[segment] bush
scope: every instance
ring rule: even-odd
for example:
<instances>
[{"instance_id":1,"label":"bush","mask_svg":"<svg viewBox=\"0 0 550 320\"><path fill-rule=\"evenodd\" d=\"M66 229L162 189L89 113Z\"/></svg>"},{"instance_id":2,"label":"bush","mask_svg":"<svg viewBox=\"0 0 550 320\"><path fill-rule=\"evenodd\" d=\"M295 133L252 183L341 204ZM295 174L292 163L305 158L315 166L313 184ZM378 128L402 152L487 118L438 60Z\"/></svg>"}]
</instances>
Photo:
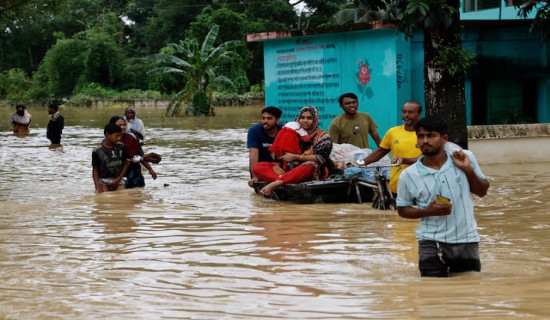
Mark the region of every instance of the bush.
<instances>
[{"instance_id":1,"label":"bush","mask_svg":"<svg viewBox=\"0 0 550 320\"><path fill-rule=\"evenodd\" d=\"M0 98L8 101L13 103L28 100L28 92L32 86L32 82L24 71L20 69L11 69L8 71L0 74Z\"/></svg>"},{"instance_id":2,"label":"bush","mask_svg":"<svg viewBox=\"0 0 550 320\"><path fill-rule=\"evenodd\" d=\"M130 89L119 93L118 95L118 99L130 100L131 99L150 99L155 100L164 99L168 99L171 97L162 95L160 92L152 90L144 90L134 89Z\"/></svg>"},{"instance_id":3,"label":"bush","mask_svg":"<svg viewBox=\"0 0 550 320\"><path fill-rule=\"evenodd\" d=\"M47 52L35 75L41 81L41 86L46 88L46 90L55 96L61 97L69 95L74 91L75 86L78 82L85 67L84 62L86 58L86 42L79 39L69 39L67 40L58 40L56 44L51 47Z\"/></svg>"},{"instance_id":4,"label":"bush","mask_svg":"<svg viewBox=\"0 0 550 320\"><path fill-rule=\"evenodd\" d=\"M124 100L153 99L151 100L160 99L167 99L170 97L165 97L160 93L156 91L148 90L145 91L137 89L132 89L121 92L108 88L105 88L96 83L90 83L79 90L79 92L74 95L68 100L67 104L73 106L91 106L93 100L103 99Z\"/></svg>"},{"instance_id":5,"label":"bush","mask_svg":"<svg viewBox=\"0 0 550 320\"><path fill-rule=\"evenodd\" d=\"M242 106L247 104L250 102L250 98L247 94L242 95L227 93L214 93L213 96L213 105L218 106Z\"/></svg>"},{"instance_id":6,"label":"bush","mask_svg":"<svg viewBox=\"0 0 550 320\"><path fill-rule=\"evenodd\" d=\"M119 92L115 90L103 87L97 83L90 83L85 86L79 89L76 93L79 94L96 98L108 99L112 99L116 98L119 94Z\"/></svg>"},{"instance_id":7,"label":"bush","mask_svg":"<svg viewBox=\"0 0 550 320\"><path fill-rule=\"evenodd\" d=\"M263 79L262 82L259 84L255 84L250 87L250 92L253 93L260 93L263 95L265 91L265 82Z\"/></svg>"},{"instance_id":8,"label":"bush","mask_svg":"<svg viewBox=\"0 0 550 320\"><path fill-rule=\"evenodd\" d=\"M65 105L70 106L86 106L88 107L92 105L92 101L96 99L93 97L82 94L76 94L71 97L65 104Z\"/></svg>"}]
</instances>

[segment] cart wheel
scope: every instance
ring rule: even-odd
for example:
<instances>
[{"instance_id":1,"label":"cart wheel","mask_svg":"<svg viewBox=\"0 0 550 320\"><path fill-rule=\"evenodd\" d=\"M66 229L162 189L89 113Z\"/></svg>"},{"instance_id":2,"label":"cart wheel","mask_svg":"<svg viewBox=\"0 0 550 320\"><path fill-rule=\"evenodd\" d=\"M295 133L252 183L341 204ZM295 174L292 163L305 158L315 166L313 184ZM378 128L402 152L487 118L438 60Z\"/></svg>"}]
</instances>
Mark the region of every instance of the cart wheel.
<instances>
[{"instance_id":1,"label":"cart wheel","mask_svg":"<svg viewBox=\"0 0 550 320\"><path fill-rule=\"evenodd\" d=\"M396 204L394 199L386 199L383 204L383 205L381 209L384 210L396 210Z\"/></svg>"},{"instance_id":2,"label":"cart wheel","mask_svg":"<svg viewBox=\"0 0 550 320\"><path fill-rule=\"evenodd\" d=\"M280 201L280 199L278 195L274 191L270 194L272 195L266 196L268 195L263 195L263 198L267 199L271 199L276 201Z\"/></svg>"},{"instance_id":3,"label":"cart wheel","mask_svg":"<svg viewBox=\"0 0 550 320\"><path fill-rule=\"evenodd\" d=\"M280 201L280 199L276 192L273 191L271 194L270 198L276 201Z\"/></svg>"},{"instance_id":4,"label":"cart wheel","mask_svg":"<svg viewBox=\"0 0 550 320\"><path fill-rule=\"evenodd\" d=\"M372 207L376 209L383 210L383 205L381 200L379 194L376 194L373 198L373 200Z\"/></svg>"}]
</instances>

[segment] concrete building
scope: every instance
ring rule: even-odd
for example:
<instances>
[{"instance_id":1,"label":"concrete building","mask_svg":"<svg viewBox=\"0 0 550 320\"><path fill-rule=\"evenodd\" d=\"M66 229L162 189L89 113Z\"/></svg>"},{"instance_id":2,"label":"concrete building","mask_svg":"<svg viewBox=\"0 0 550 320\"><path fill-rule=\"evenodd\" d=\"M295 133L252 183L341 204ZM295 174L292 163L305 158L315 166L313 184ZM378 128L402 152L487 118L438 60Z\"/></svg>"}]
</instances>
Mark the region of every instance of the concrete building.
<instances>
[{"instance_id":1,"label":"concrete building","mask_svg":"<svg viewBox=\"0 0 550 320\"><path fill-rule=\"evenodd\" d=\"M396 33L392 25L378 21L331 29L265 33L249 35L247 41L262 41L264 45L266 104L280 107L284 111L282 121L291 121L303 105L314 105L320 110L322 127L327 130L331 120L341 112L336 99L344 92L355 92L360 98L360 110L371 114L379 126L379 132L382 136L388 128L401 124L399 106L411 98L424 104L423 39L420 31L407 41L402 34ZM489 130L475 126L519 124L539 124L522 131L530 135L546 136L549 130L545 124L550 122L550 78L549 53L546 44L541 43L538 35L529 33L530 20L520 18L509 0L467 0L462 2L461 19L463 25L462 46L476 54L477 64L466 74L465 93L470 139L515 138L507 136L510 126L502 126L498 129Z\"/></svg>"}]
</instances>

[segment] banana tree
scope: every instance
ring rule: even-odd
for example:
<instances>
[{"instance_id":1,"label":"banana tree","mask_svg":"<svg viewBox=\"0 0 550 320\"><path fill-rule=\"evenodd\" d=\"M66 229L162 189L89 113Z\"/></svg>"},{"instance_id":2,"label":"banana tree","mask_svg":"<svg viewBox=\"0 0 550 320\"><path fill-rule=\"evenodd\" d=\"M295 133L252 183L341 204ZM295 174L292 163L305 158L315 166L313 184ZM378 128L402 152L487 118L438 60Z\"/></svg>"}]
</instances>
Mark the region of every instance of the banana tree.
<instances>
[{"instance_id":1,"label":"banana tree","mask_svg":"<svg viewBox=\"0 0 550 320\"><path fill-rule=\"evenodd\" d=\"M165 116L173 117L183 113L186 115L190 113L196 116L213 116L212 93L214 86L234 86L233 82L225 76L216 74L216 68L218 64L226 61L230 61L239 56L231 49L242 44L242 41L233 40L225 42L214 48L214 44L219 31L219 25L213 25L200 47L196 39L187 39L178 43L171 43L159 54L151 56L160 63L168 66L154 68L148 72L173 73L180 73L185 79L184 88L173 96L165 111Z\"/></svg>"}]
</instances>

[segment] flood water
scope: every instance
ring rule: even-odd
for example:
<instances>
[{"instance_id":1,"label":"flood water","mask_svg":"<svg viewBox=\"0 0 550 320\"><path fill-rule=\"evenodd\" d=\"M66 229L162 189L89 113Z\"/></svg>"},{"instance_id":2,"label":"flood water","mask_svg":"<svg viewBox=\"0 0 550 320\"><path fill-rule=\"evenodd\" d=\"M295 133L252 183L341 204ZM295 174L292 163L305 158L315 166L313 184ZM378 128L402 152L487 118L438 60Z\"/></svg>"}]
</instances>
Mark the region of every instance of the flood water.
<instances>
[{"instance_id":1,"label":"flood water","mask_svg":"<svg viewBox=\"0 0 550 320\"><path fill-rule=\"evenodd\" d=\"M108 109L62 108L66 123L61 149L50 149L44 132L48 117L46 109L30 109L33 119L30 137L15 137L11 131L8 118L13 109L0 110L0 319L369 319L482 318L497 319L522 317L536 319L550 318L550 163L482 166L492 184L487 197L475 201L481 240L482 272L463 274L445 279L421 279L417 267L417 248L414 231L417 221L400 219L395 212L372 210L369 204L296 204L263 199L248 187L246 130L259 119L260 107L218 109L216 118L163 119L161 109L137 109L137 115L143 119L147 129L145 151L163 154L162 162L154 166L159 178L154 181L145 171L146 187L94 195L90 152L103 138L103 126L112 115L122 114L122 108Z\"/></svg>"}]
</instances>

